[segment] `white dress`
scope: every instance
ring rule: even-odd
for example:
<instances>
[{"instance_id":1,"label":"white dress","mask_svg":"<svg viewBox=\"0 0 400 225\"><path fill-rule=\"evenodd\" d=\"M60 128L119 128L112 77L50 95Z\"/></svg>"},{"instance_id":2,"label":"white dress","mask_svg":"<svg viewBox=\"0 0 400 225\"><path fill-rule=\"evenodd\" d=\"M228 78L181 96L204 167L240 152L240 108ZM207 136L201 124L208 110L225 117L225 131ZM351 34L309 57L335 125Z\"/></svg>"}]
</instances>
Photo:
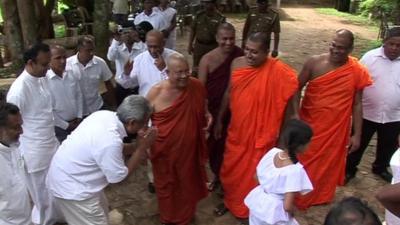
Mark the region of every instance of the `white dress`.
<instances>
[{"instance_id":1,"label":"white dress","mask_svg":"<svg viewBox=\"0 0 400 225\"><path fill-rule=\"evenodd\" d=\"M262 158L257 167L257 176L260 184L251 191L244 200L246 205L250 211L250 225L298 225L297 221L285 211L283 202L285 193L290 192L299 192L304 195L313 189L312 185L302 165L298 163L279 168L275 167L274 160L275 155L283 151L278 148L273 148Z\"/></svg>"},{"instance_id":2,"label":"white dress","mask_svg":"<svg viewBox=\"0 0 400 225\"><path fill-rule=\"evenodd\" d=\"M399 183L400 181L400 147L393 155L390 162L390 166L392 170L393 176L392 184ZM399 225L400 223L400 218L392 214L390 211L386 210L385 214L385 218L387 225Z\"/></svg>"}]
</instances>

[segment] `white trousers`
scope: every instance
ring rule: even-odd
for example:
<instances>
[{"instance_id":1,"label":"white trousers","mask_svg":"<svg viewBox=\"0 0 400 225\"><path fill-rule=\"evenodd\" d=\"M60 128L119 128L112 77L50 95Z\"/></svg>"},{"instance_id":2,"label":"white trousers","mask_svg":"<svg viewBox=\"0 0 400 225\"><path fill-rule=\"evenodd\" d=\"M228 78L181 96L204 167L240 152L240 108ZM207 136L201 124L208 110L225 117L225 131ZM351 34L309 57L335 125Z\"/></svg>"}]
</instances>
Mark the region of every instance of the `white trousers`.
<instances>
[{"instance_id":1,"label":"white trousers","mask_svg":"<svg viewBox=\"0 0 400 225\"><path fill-rule=\"evenodd\" d=\"M55 222L62 221L59 214L54 206L53 197L49 193L45 182L48 170L48 169L43 170L31 173L28 173L25 167L25 178L27 187L32 200L34 204L32 211L32 221L34 224L47 225L53 225Z\"/></svg>"},{"instance_id":2,"label":"white trousers","mask_svg":"<svg viewBox=\"0 0 400 225\"><path fill-rule=\"evenodd\" d=\"M108 208L107 199L102 191L94 196L88 199L79 201L75 200L68 200L60 198L55 197L55 203L62 213L68 225L108 225Z\"/></svg>"}]
</instances>

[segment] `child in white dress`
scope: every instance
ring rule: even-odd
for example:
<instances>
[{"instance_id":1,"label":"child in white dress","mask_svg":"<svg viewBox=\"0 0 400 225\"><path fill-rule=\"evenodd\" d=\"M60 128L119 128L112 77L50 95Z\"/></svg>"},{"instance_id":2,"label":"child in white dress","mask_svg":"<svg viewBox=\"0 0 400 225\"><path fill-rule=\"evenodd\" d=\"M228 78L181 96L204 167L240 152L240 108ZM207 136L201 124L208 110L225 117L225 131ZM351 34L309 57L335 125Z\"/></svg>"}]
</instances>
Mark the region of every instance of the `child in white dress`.
<instances>
[{"instance_id":1,"label":"child in white dress","mask_svg":"<svg viewBox=\"0 0 400 225\"><path fill-rule=\"evenodd\" d=\"M293 217L295 195L298 193L305 194L309 192L313 189L312 185L303 167L296 158L296 154L305 150L312 136L312 129L305 123L299 120L290 120L282 133L280 143L280 148L272 148L267 154L263 156L256 169L259 185L250 192L245 199L245 203L250 211L249 219L250 225L299 225Z\"/></svg>"}]
</instances>

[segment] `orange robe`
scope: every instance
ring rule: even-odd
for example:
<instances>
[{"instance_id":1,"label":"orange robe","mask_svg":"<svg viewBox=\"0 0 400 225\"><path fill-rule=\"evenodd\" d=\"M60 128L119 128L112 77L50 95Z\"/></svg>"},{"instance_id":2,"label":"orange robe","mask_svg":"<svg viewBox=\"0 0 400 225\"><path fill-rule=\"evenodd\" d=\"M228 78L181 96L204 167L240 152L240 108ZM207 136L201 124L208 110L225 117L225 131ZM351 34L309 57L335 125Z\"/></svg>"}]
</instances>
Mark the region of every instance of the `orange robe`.
<instances>
[{"instance_id":1,"label":"orange robe","mask_svg":"<svg viewBox=\"0 0 400 225\"><path fill-rule=\"evenodd\" d=\"M349 57L348 62L344 65L312 80L308 83L304 98L301 105L300 112L300 118L312 127L314 135L308 148L299 158L312 182L314 189L311 193L299 197L296 202L297 207L301 209L305 209L313 205L321 204L331 202L335 194L336 185L343 185L344 181L346 157L347 153L346 145L348 145L351 128L351 119L354 97L357 91L373 83L367 71L355 58Z\"/></svg>"},{"instance_id":2,"label":"orange robe","mask_svg":"<svg viewBox=\"0 0 400 225\"><path fill-rule=\"evenodd\" d=\"M275 145L278 138L280 126L283 119L286 106L289 99L294 95L298 88L298 81L294 70L277 59L272 58L268 58L267 62L258 68L246 67L234 70L231 77L230 108L232 115L230 124L228 130L228 135L225 147L224 159L220 175L224 190L224 201L225 205L231 212L235 216L239 218L247 218L249 213L248 209L244 204L244 197L258 184L254 178L257 165L265 153Z\"/></svg>"},{"instance_id":3,"label":"orange robe","mask_svg":"<svg viewBox=\"0 0 400 225\"><path fill-rule=\"evenodd\" d=\"M162 223L171 223L179 225L188 225L194 215L198 201L207 196L208 192L206 185L207 180L206 176L205 167L207 151L205 137L205 133L202 129L206 126L205 115L205 102L206 94L205 89L198 79L190 78L188 85L183 92L174 102L171 106L159 112L153 114L151 118L152 124L158 128L158 136L151 150L150 158L153 165L154 183L158 200L160 215Z\"/></svg>"}]
</instances>

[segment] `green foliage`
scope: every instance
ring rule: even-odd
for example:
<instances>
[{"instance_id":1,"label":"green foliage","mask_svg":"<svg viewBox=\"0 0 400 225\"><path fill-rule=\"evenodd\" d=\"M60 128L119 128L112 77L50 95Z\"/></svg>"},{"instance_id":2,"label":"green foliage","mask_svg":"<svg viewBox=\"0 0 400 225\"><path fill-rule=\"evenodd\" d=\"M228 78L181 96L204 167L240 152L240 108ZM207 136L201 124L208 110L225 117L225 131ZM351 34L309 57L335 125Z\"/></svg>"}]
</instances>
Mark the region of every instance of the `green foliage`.
<instances>
[{"instance_id":1,"label":"green foliage","mask_svg":"<svg viewBox=\"0 0 400 225\"><path fill-rule=\"evenodd\" d=\"M62 38L66 36L66 32L65 25L63 24L54 24L55 39L56 38Z\"/></svg>"},{"instance_id":2,"label":"green foliage","mask_svg":"<svg viewBox=\"0 0 400 225\"><path fill-rule=\"evenodd\" d=\"M360 5L360 10L361 14L366 15L372 15L372 17L379 18L379 10L381 10L386 13L386 14L391 15L394 10L395 12L395 10L399 4L398 0L362 0L361 4Z\"/></svg>"},{"instance_id":3,"label":"green foliage","mask_svg":"<svg viewBox=\"0 0 400 225\"><path fill-rule=\"evenodd\" d=\"M377 24L377 22L373 20L371 20L367 17L363 15L357 15L344 12L337 11L336 9L332 8L316 8L316 11L319 13L327 15L335 16L345 20L350 23L358 25L363 25L376 26Z\"/></svg>"}]
</instances>

